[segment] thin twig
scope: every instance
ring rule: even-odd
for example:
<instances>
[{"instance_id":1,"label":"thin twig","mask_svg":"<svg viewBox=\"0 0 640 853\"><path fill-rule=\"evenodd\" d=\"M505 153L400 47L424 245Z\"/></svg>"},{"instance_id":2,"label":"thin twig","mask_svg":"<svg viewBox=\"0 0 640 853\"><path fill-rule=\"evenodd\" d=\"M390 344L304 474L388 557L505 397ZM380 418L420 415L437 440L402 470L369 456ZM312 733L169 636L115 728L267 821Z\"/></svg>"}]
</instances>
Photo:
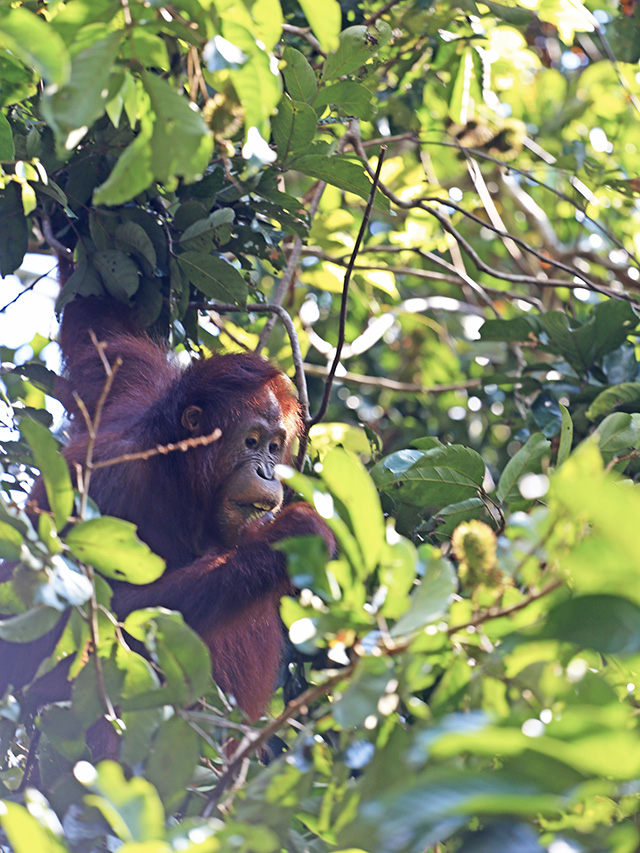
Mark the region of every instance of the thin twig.
<instances>
[{"instance_id":1,"label":"thin twig","mask_svg":"<svg viewBox=\"0 0 640 853\"><path fill-rule=\"evenodd\" d=\"M245 759L262 746L292 718L305 711L306 708L316 700L327 693L336 685L352 676L357 664L357 659L322 684L311 687L287 704L283 712L274 720L269 723L254 736L253 734L245 736L238 749L233 756L227 769L218 782L209 797L206 805L202 813L202 817L209 817L223 793L234 781L237 771L241 766Z\"/></svg>"},{"instance_id":2,"label":"thin twig","mask_svg":"<svg viewBox=\"0 0 640 853\"><path fill-rule=\"evenodd\" d=\"M193 447L206 446L216 441L221 437L222 433L220 429L216 428L213 432L207 435L188 438L175 443L170 443L163 445L158 445L152 448L142 451L123 454L117 457L97 461L91 463L91 470L97 470L132 461L144 461L158 455L166 455L175 451L185 452Z\"/></svg>"},{"instance_id":3,"label":"thin twig","mask_svg":"<svg viewBox=\"0 0 640 853\"><path fill-rule=\"evenodd\" d=\"M302 236L297 236L288 259L287 266L270 304L274 306L282 306L296 274L303 246L303 240ZM315 186L309 207L308 216L309 228L312 223L316 213L327 182L319 181ZM275 322L274 316L265 325L260 335L256 351L260 352L266 345Z\"/></svg>"},{"instance_id":4,"label":"thin twig","mask_svg":"<svg viewBox=\"0 0 640 853\"><path fill-rule=\"evenodd\" d=\"M293 35L297 35L307 41L312 48L319 54L326 57L326 54L322 49L320 44L313 34L310 27L300 27L284 23L282 27L283 32Z\"/></svg>"},{"instance_id":5,"label":"thin twig","mask_svg":"<svg viewBox=\"0 0 640 853\"><path fill-rule=\"evenodd\" d=\"M504 608L492 607L485 611L479 614L468 622L452 627L447 630L447 635L451 636L459 632L470 628L474 628L487 621L506 616L525 608L531 603L547 595L562 585L563 580L555 580L537 592L532 592L521 601L513 605Z\"/></svg>"},{"instance_id":6,"label":"thin twig","mask_svg":"<svg viewBox=\"0 0 640 853\"><path fill-rule=\"evenodd\" d=\"M249 304L241 308L236 305L194 302L189 304L189 308L205 311L214 311L218 313L230 313L244 311L251 313L266 313L276 315L282 322L287 332L291 346L295 372L295 382L304 420L307 421L309 416L309 402L301 352L297 333L293 322L287 311L279 304L265 304L259 303Z\"/></svg>"},{"instance_id":7,"label":"thin twig","mask_svg":"<svg viewBox=\"0 0 640 853\"><path fill-rule=\"evenodd\" d=\"M19 300L23 296L34 289L37 284L43 279L47 277L57 268L57 263L48 271L40 275L26 287L17 294L17 296L0 308L0 313L5 312L8 308Z\"/></svg>"},{"instance_id":8,"label":"thin twig","mask_svg":"<svg viewBox=\"0 0 640 853\"><path fill-rule=\"evenodd\" d=\"M379 153L377 166L372 178L372 185L361 225L355 243L349 264L346 269L342 293L338 340L335 356L325 384L323 398L318 411L308 424L308 429L322 420L326 412L331 392L334 377L340 361L341 354L345 339L349 284L354 264L368 224L380 179L380 174L386 151L386 146L382 146ZM301 448L300 453L303 457L306 450L306 442L301 441Z\"/></svg>"},{"instance_id":9,"label":"thin twig","mask_svg":"<svg viewBox=\"0 0 640 853\"><path fill-rule=\"evenodd\" d=\"M399 392L433 394L437 394L479 387L483 384L481 379L472 379L465 382L457 383L436 385L428 387L413 383L401 382L386 378L364 375L351 372L336 375L335 380L341 382L349 382L364 386L377 387ZM305 362L303 366L307 374L325 377L329 375L329 368Z\"/></svg>"}]
</instances>

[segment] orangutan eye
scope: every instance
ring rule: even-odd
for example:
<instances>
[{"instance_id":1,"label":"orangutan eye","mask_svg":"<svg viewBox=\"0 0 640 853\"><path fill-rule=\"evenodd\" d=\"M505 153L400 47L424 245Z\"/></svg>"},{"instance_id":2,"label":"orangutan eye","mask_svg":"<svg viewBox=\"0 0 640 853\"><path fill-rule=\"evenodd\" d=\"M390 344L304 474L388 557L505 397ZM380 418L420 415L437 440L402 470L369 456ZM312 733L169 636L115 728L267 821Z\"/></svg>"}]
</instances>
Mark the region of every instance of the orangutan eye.
<instances>
[{"instance_id":1,"label":"orangutan eye","mask_svg":"<svg viewBox=\"0 0 640 853\"><path fill-rule=\"evenodd\" d=\"M277 442L272 442L269 446L269 452L274 455L279 452L280 448L280 444Z\"/></svg>"},{"instance_id":2,"label":"orangutan eye","mask_svg":"<svg viewBox=\"0 0 640 853\"><path fill-rule=\"evenodd\" d=\"M257 439L254 437L250 436L245 439L245 446L249 449L253 449L257 447L258 443Z\"/></svg>"}]
</instances>

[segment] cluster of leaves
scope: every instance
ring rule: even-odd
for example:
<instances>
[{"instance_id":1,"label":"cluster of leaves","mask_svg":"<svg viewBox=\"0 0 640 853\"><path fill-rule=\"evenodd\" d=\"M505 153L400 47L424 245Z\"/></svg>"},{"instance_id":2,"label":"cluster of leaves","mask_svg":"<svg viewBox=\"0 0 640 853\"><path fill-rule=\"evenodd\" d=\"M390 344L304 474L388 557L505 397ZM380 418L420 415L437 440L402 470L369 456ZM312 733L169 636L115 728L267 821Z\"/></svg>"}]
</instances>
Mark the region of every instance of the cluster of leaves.
<instances>
[{"instance_id":1,"label":"cluster of leaves","mask_svg":"<svg viewBox=\"0 0 640 853\"><path fill-rule=\"evenodd\" d=\"M17 851L276 851L602 851L632 853L640 843L638 704L640 700L640 621L637 466L640 449L640 372L637 353L637 122L640 7L547 0L538 4L383 2L177 0L173 3L97 0L0 3L0 274L13 273L29 248L55 254L69 277L57 308L76 295L109 294L177 348L259 348L288 368L296 357L279 325L271 333L254 304L287 302L305 359L311 402L317 405L337 345L344 370L326 422L311 429L310 468L285 477L330 523L340 547L329 563L317 542L283 542L299 597L282 602L282 617L295 650L285 686L273 699L273 719L251 726L211 681L206 647L178 615L159 610L136 612L119 626L110 614L108 578L149 583L163 568L125 521L105 517L73 489L45 408L55 385L40 356L46 339L34 337L30 365L2 346L3 400L18 430L3 443L0 557L18 563L13 581L0 586L0 638L24 643L66 619L58 646L41 673L68 656L73 687L70 701L43 703L38 684L3 698L0 713L2 843ZM51 512L26 514L23 498L36 471L44 480ZM350 259L366 200L373 191L373 214L359 256ZM338 322L338 300L351 264L344 343ZM273 752L275 734L286 753L264 768L253 754ZM375 193L371 175L383 141L388 147ZM201 326L197 306L206 301L220 308ZM100 754L104 735L112 760L96 762L87 741Z\"/></svg>"}]
</instances>

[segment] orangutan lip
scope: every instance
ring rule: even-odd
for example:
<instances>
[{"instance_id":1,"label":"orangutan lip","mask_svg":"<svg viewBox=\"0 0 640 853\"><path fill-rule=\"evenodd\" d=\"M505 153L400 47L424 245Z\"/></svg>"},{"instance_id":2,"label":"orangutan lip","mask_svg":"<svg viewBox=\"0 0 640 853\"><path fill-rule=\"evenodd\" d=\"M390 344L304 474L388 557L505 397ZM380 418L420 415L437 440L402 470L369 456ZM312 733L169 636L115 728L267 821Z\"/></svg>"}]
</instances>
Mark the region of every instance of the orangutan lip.
<instances>
[{"instance_id":1,"label":"orangutan lip","mask_svg":"<svg viewBox=\"0 0 640 853\"><path fill-rule=\"evenodd\" d=\"M273 511L273 506L266 503L244 503L234 502L235 504L242 512L251 514L259 515Z\"/></svg>"}]
</instances>

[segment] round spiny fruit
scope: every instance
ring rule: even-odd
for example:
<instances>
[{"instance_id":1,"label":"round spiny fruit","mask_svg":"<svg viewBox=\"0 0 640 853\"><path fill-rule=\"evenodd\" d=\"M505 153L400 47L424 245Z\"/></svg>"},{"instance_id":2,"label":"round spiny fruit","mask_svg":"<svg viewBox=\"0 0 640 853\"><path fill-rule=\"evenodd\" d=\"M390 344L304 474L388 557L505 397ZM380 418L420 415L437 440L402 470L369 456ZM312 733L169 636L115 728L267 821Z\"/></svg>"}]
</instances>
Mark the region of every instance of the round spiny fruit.
<instances>
[{"instance_id":1,"label":"round spiny fruit","mask_svg":"<svg viewBox=\"0 0 640 853\"><path fill-rule=\"evenodd\" d=\"M497 543L495 533L487 524L478 520L471 520L462 523L454 530L451 542L453 554L459 562L459 569L460 579L463 585L475 585L483 582L486 586L496 586L502 580L502 574L497 567L497 558L496 553Z\"/></svg>"}]
</instances>

